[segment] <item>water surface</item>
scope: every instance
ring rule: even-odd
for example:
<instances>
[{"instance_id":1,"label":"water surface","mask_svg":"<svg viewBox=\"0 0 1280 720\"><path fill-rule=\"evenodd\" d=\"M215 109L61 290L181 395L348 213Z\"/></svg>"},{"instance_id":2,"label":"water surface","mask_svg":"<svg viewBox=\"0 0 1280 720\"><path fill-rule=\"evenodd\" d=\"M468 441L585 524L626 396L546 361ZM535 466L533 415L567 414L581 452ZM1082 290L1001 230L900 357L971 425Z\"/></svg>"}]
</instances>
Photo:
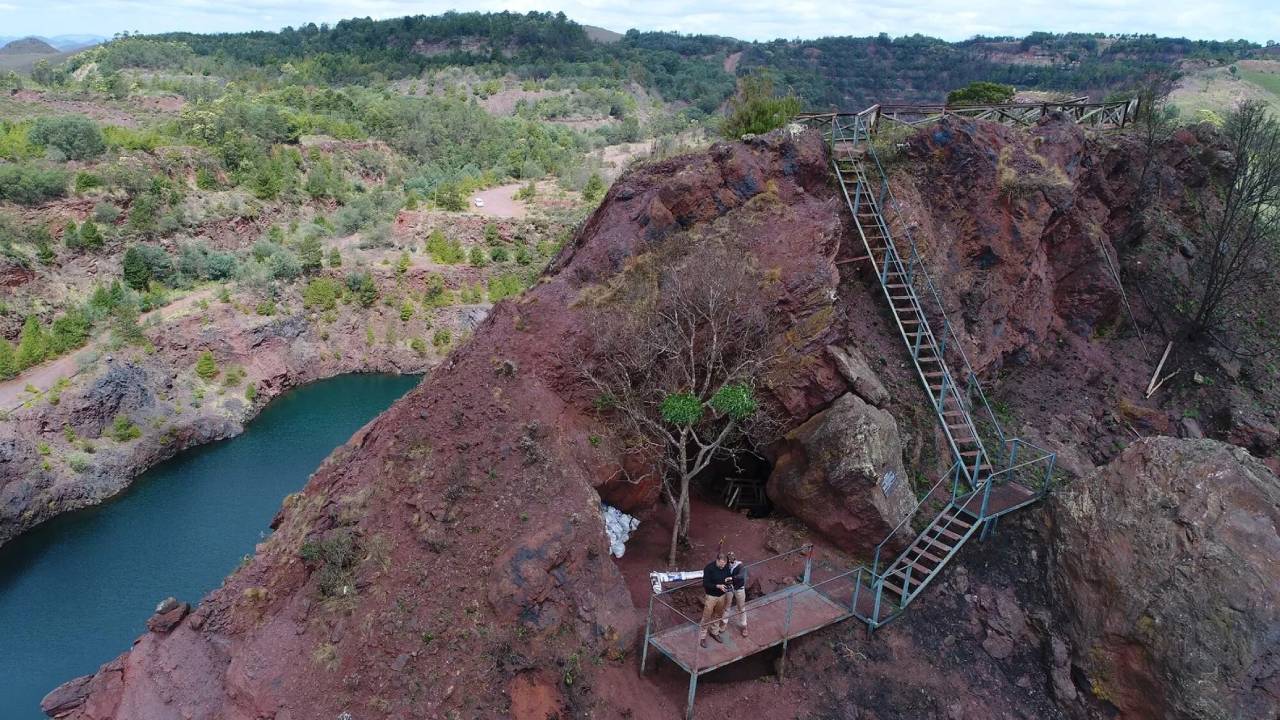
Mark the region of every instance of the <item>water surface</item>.
<instances>
[{"instance_id":1,"label":"water surface","mask_svg":"<svg viewBox=\"0 0 1280 720\"><path fill-rule=\"evenodd\" d=\"M145 473L121 496L100 506L61 516L0 548L0 719L37 720L40 698L62 682L93 671L128 648L159 601L170 595L193 604L222 581L269 532L268 525L286 495L299 489L329 453L420 381L418 376L352 374L298 388L275 400L235 438L187 451Z\"/></svg>"}]
</instances>

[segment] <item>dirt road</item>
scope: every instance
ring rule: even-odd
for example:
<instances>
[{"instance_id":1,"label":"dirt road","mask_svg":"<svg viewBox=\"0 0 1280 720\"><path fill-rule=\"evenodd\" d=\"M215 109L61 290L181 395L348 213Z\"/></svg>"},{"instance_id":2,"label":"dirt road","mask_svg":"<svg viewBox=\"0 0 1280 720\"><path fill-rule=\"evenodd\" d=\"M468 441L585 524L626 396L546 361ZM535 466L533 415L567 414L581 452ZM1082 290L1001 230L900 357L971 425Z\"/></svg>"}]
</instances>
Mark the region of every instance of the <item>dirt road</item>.
<instances>
[{"instance_id":1,"label":"dirt road","mask_svg":"<svg viewBox=\"0 0 1280 720\"><path fill-rule=\"evenodd\" d=\"M11 411L19 408L30 394L25 391L29 384L40 392L48 391L60 378L71 378L78 374L85 364L91 362L94 357L105 351L107 332L87 342L85 347L55 359L30 368L10 380L0 381L0 411ZM144 323L154 316L161 322L169 321L185 314L197 306L200 301L211 299L215 293L214 288L206 288L194 292L167 305L142 315L139 320Z\"/></svg>"}]
</instances>

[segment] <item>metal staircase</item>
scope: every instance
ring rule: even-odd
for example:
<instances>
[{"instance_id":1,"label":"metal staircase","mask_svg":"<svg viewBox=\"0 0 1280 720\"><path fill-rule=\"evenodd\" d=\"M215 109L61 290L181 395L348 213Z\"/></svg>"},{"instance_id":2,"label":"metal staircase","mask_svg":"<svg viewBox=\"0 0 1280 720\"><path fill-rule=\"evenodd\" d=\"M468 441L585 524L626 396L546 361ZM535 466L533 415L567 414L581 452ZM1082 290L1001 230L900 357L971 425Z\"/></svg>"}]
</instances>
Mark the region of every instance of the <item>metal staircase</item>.
<instances>
[{"instance_id":1,"label":"metal staircase","mask_svg":"<svg viewBox=\"0 0 1280 720\"><path fill-rule=\"evenodd\" d=\"M877 548L865 585L856 589L869 595L861 608L855 596L853 611L873 629L892 619L928 586L969 538L980 531L985 535L1000 516L1037 500L1049 489L1055 456L1018 438L1007 438L987 400L948 318L941 297L890 189L888 178L871 143L878 107L855 114L836 113L823 117L831 152L833 171L892 315L956 462L920 501L915 509ZM923 509L937 512L909 545L882 566L881 555L890 556L903 528ZM963 366L965 375L957 377L948 360Z\"/></svg>"}]
</instances>

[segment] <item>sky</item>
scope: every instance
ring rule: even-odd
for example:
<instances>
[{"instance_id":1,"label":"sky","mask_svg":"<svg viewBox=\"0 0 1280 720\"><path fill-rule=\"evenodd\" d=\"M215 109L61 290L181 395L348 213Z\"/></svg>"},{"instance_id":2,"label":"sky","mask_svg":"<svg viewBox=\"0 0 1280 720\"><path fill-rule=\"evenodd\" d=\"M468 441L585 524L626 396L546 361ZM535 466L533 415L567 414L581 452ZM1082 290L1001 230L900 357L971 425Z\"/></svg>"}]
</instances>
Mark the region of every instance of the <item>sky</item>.
<instances>
[{"instance_id":1,"label":"sky","mask_svg":"<svg viewBox=\"0 0 1280 720\"><path fill-rule=\"evenodd\" d=\"M631 28L726 35L747 40L810 38L837 35L862 36L886 32L893 36L920 33L955 41L978 35L1022 35L1035 30L1154 34L1202 39L1247 39L1257 42L1280 41L1280 13L1274 0L1059 0L1023 0L1019 2L995 2L991 0L807 0L715 0L700 2L673 0L480 0L463 4L456 2L377 0L0 0L0 36L83 34L110 36L121 31L159 32L183 30L201 32L265 30L358 17L388 18L412 14L438 14L448 10L513 11L544 10L561 11L576 21L621 32Z\"/></svg>"}]
</instances>

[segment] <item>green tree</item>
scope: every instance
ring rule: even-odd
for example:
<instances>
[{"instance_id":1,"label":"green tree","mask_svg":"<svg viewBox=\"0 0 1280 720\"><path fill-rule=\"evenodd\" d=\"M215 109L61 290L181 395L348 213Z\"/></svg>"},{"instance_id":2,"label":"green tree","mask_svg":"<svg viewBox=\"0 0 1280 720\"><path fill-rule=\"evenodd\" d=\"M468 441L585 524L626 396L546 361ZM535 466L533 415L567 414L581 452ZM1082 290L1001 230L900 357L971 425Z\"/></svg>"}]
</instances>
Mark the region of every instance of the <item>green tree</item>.
<instances>
[{"instance_id":1,"label":"green tree","mask_svg":"<svg viewBox=\"0 0 1280 720\"><path fill-rule=\"evenodd\" d=\"M470 251L469 258L470 264L474 267L485 267L488 263L488 258L483 249L479 246L473 246Z\"/></svg>"},{"instance_id":2,"label":"green tree","mask_svg":"<svg viewBox=\"0 0 1280 720\"><path fill-rule=\"evenodd\" d=\"M198 358L195 369L198 376L206 380L210 380L218 375L219 371L217 364L211 351L206 350Z\"/></svg>"},{"instance_id":3,"label":"green tree","mask_svg":"<svg viewBox=\"0 0 1280 720\"><path fill-rule=\"evenodd\" d=\"M43 147L57 148L67 159L80 161L97 157L105 152L106 147L102 132L98 125L86 116L80 115L66 115L62 116L38 118L32 126L28 136L32 142Z\"/></svg>"},{"instance_id":4,"label":"green tree","mask_svg":"<svg viewBox=\"0 0 1280 720\"><path fill-rule=\"evenodd\" d=\"M949 92L947 96L947 105L994 105L1007 103L1013 100L1016 91L1013 86L987 81L970 82L966 87Z\"/></svg>"},{"instance_id":5,"label":"green tree","mask_svg":"<svg viewBox=\"0 0 1280 720\"><path fill-rule=\"evenodd\" d=\"M329 255L329 267L333 268L342 267L342 257L338 247L331 248Z\"/></svg>"},{"instance_id":6,"label":"green tree","mask_svg":"<svg viewBox=\"0 0 1280 720\"><path fill-rule=\"evenodd\" d=\"M126 284L135 290L145 290L151 278L151 269L144 256L137 246L132 246L126 250L122 263L123 278Z\"/></svg>"},{"instance_id":7,"label":"green tree","mask_svg":"<svg viewBox=\"0 0 1280 720\"><path fill-rule=\"evenodd\" d=\"M598 173L592 173L584 187L582 193L584 199L589 202L593 203L597 202L602 198L605 191L605 186L603 180Z\"/></svg>"},{"instance_id":8,"label":"green tree","mask_svg":"<svg viewBox=\"0 0 1280 720\"><path fill-rule=\"evenodd\" d=\"M365 272L353 272L347 276L346 283L348 289L352 292L363 307L371 307L377 300L379 295L377 287L369 273Z\"/></svg>"},{"instance_id":9,"label":"green tree","mask_svg":"<svg viewBox=\"0 0 1280 720\"><path fill-rule=\"evenodd\" d=\"M16 355L16 364L20 370L38 364L47 358L49 347L49 341L44 329L35 316L27 316L22 330Z\"/></svg>"},{"instance_id":10,"label":"green tree","mask_svg":"<svg viewBox=\"0 0 1280 720\"><path fill-rule=\"evenodd\" d=\"M398 260L396 266L396 274L401 277L405 275L408 270L411 266L412 261L408 251L403 251Z\"/></svg>"},{"instance_id":11,"label":"green tree","mask_svg":"<svg viewBox=\"0 0 1280 720\"><path fill-rule=\"evenodd\" d=\"M331 278L321 277L310 281L304 291L303 296L304 308L308 309L329 310L334 309L342 292L342 287L339 282Z\"/></svg>"},{"instance_id":12,"label":"green tree","mask_svg":"<svg viewBox=\"0 0 1280 720\"><path fill-rule=\"evenodd\" d=\"M798 97L790 93L784 96L776 95L772 77L763 70L739 79L737 95L730 99L727 114L721 125L721 132L726 138L737 139L747 134L762 134L783 126L801 110L801 103Z\"/></svg>"},{"instance_id":13,"label":"green tree","mask_svg":"<svg viewBox=\"0 0 1280 720\"><path fill-rule=\"evenodd\" d=\"M492 222L488 222L484 228L484 238L487 245L495 246L499 243L500 239L499 231L497 225Z\"/></svg>"},{"instance_id":14,"label":"green tree","mask_svg":"<svg viewBox=\"0 0 1280 720\"><path fill-rule=\"evenodd\" d=\"M62 238L65 246L69 249L75 250L82 247L82 242L78 227L73 220L69 220L63 229Z\"/></svg>"},{"instance_id":15,"label":"green tree","mask_svg":"<svg viewBox=\"0 0 1280 720\"><path fill-rule=\"evenodd\" d=\"M413 305L406 299L402 301L400 309L400 319L404 322L410 321L414 313Z\"/></svg>"},{"instance_id":16,"label":"green tree","mask_svg":"<svg viewBox=\"0 0 1280 720\"><path fill-rule=\"evenodd\" d=\"M312 233L306 233L298 245L298 255L302 271L309 274L319 271L322 267L323 261L323 249L319 237Z\"/></svg>"},{"instance_id":17,"label":"green tree","mask_svg":"<svg viewBox=\"0 0 1280 720\"><path fill-rule=\"evenodd\" d=\"M14 377L18 371L18 365L13 346L3 338L0 338L0 379L6 379Z\"/></svg>"},{"instance_id":18,"label":"green tree","mask_svg":"<svg viewBox=\"0 0 1280 720\"><path fill-rule=\"evenodd\" d=\"M80 243L83 248L94 250L104 247L104 239L96 224L91 220L87 220L80 226L79 233Z\"/></svg>"}]
</instances>

